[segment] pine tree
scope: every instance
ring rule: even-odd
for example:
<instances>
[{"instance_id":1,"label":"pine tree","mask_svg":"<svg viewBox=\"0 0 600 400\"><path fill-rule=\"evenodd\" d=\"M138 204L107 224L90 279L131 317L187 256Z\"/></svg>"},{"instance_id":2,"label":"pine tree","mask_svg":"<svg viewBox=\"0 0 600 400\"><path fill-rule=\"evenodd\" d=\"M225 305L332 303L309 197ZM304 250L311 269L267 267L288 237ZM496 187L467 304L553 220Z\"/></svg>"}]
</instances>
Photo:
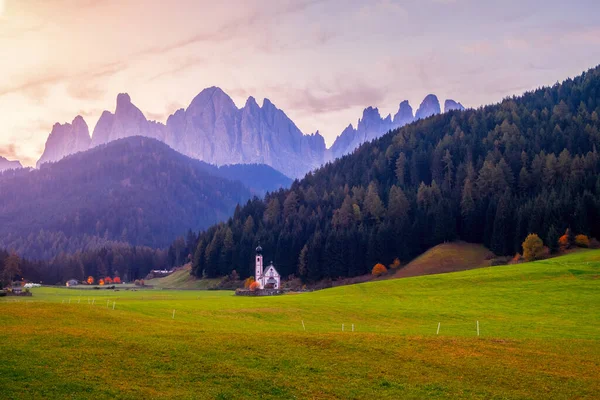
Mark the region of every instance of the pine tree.
<instances>
[{"instance_id":1,"label":"pine tree","mask_svg":"<svg viewBox=\"0 0 600 400\"><path fill-rule=\"evenodd\" d=\"M396 160L395 169L396 178L397 180L399 185L402 186L405 184L406 164L406 157L405 155L402 151L399 155L398 159Z\"/></svg>"},{"instance_id":2,"label":"pine tree","mask_svg":"<svg viewBox=\"0 0 600 400\"><path fill-rule=\"evenodd\" d=\"M379 196L375 183L371 182L369 185L365 199L365 210L370 220L375 222L379 222L384 215L385 211L385 208Z\"/></svg>"}]
</instances>

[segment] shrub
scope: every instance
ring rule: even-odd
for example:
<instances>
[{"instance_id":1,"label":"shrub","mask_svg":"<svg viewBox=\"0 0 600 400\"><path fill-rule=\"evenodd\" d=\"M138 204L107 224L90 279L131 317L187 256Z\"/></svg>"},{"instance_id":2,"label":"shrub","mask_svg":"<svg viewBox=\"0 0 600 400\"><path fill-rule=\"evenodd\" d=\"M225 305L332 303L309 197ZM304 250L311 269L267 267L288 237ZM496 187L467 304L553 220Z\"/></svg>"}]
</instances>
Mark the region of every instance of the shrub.
<instances>
[{"instance_id":1,"label":"shrub","mask_svg":"<svg viewBox=\"0 0 600 400\"><path fill-rule=\"evenodd\" d=\"M259 289L260 288L260 284L259 283L255 281L250 284L249 288L251 291L255 291Z\"/></svg>"},{"instance_id":2,"label":"shrub","mask_svg":"<svg viewBox=\"0 0 600 400\"><path fill-rule=\"evenodd\" d=\"M590 246L590 241L588 237L588 236L582 234L575 236L575 244L579 247L585 248L589 248Z\"/></svg>"},{"instance_id":3,"label":"shrub","mask_svg":"<svg viewBox=\"0 0 600 400\"><path fill-rule=\"evenodd\" d=\"M395 258L392 264L389 265L389 268L393 270L396 270L400 268L401 264L399 258Z\"/></svg>"},{"instance_id":4,"label":"shrub","mask_svg":"<svg viewBox=\"0 0 600 400\"><path fill-rule=\"evenodd\" d=\"M380 276L386 273L387 273L388 270L387 269L383 264L379 263L375 265L372 270L372 275L376 276Z\"/></svg>"},{"instance_id":5,"label":"shrub","mask_svg":"<svg viewBox=\"0 0 600 400\"><path fill-rule=\"evenodd\" d=\"M537 234L529 234L525 240L522 245L523 249L523 255L526 261L531 261L539 259L543 257L545 253L543 242Z\"/></svg>"},{"instance_id":6,"label":"shrub","mask_svg":"<svg viewBox=\"0 0 600 400\"><path fill-rule=\"evenodd\" d=\"M512 258L511 263L512 264L520 263L522 261L522 257L520 253L516 253L514 257Z\"/></svg>"},{"instance_id":7,"label":"shrub","mask_svg":"<svg viewBox=\"0 0 600 400\"><path fill-rule=\"evenodd\" d=\"M121 281L120 277L116 276L115 278L114 276L113 283L118 284L122 283L121 282Z\"/></svg>"}]
</instances>

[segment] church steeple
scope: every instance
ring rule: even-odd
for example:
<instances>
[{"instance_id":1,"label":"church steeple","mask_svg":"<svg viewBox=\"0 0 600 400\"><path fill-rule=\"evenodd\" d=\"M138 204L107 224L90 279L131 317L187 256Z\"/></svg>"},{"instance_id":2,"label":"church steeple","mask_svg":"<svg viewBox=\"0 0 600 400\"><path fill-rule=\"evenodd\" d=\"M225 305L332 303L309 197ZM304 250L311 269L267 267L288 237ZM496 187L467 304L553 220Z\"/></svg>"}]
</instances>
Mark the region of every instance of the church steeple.
<instances>
[{"instance_id":1,"label":"church steeple","mask_svg":"<svg viewBox=\"0 0 600 400\"><path fill-rule=\"evenodd\" d=\"M260 241L257 248L256 247L255 268L255 281L260 283L260 289L263 289L264 285L263 278L263 263L262 248L260 245Z\"/></svg>"}]
</instances>

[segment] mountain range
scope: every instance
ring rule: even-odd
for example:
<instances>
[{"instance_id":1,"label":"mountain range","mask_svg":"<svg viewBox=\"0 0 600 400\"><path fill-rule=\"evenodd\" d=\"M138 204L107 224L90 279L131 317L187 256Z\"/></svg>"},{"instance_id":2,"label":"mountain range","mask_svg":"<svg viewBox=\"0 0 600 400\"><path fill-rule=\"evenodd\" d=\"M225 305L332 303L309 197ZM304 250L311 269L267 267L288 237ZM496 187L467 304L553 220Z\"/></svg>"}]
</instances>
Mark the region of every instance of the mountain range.
<instances>
[{"instance_id":1,"label":"mountain range","mask_svg":"<svg viewBox=\"0 0 600 400\"><path fill-rule=\"evenodd\" d=\"M365 109L355 129L351 124L341 133L329 150L319 132L309 135L303 134L290 118L266 98L260 106L253 97L248 98L243 108L238 108L230 97L218 87L212 87L204 90L194 98L187 108L178 110L168 118L165 124L147 120L142 111L133 104L129 94L118 94L115 112L104 111L94 129L91 138L87 124L81 116L77 116L72 123L55 124L47 141L44 152L37 164L38 168L44 163L57 161L68 155L125 137L142 136L154 138L163 142L185 155L216 165L241 164L266 164L292 178L298 178L326 163L351 152L359 146L380 136L387 132L419 119L441 113L440 103L435 95L428 95L414 114L408 101L401 102L398 112L393 116L382 117L377 108L369 107ZM462 105L452 100L446 100L445 111L464 109Z\"/></svg>"}]
</instances>

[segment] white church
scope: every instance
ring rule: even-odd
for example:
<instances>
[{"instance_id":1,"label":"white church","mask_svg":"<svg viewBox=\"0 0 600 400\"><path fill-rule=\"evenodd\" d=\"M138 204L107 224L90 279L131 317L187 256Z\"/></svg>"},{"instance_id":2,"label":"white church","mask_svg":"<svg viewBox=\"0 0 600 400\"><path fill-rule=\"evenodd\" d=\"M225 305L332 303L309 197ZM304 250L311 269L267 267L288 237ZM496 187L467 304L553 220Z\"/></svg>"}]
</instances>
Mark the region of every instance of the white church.
<instances>
[{"instance_id":1,"label":"white church","mask_svg":"<svg viewBox=\"0 0 600 400\"><path fill-rule=\"evenodd\" d=\"M280 275L275 268L272 261L265 271L263 271L263 261L262 248L260 245L256 248L255 269L255 281L259 283L260 289L280 289L281 285L281 279Z\"/></svg>"}]
</instances>

